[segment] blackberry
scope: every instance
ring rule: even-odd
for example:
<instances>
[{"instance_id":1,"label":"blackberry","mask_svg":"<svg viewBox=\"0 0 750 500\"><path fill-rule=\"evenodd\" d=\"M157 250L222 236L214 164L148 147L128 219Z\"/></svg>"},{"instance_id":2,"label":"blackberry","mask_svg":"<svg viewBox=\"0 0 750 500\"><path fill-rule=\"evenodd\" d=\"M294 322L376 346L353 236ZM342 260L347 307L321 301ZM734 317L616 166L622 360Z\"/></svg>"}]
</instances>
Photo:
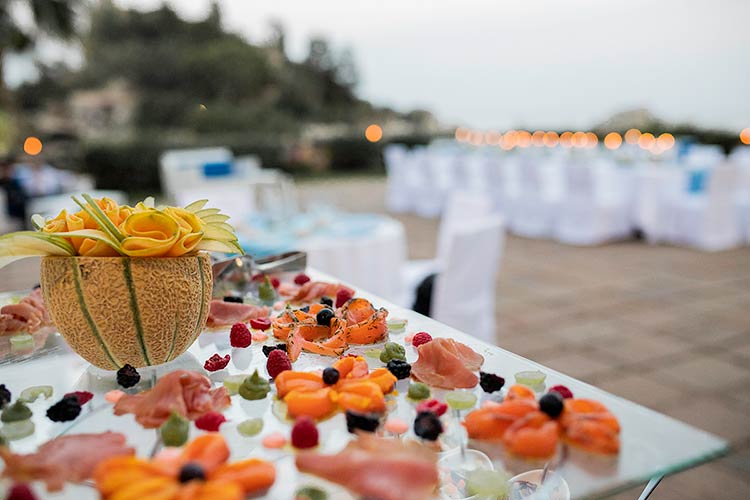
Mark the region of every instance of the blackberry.
<instances>
[{"instance_id":1,"label":"blackberry","mask_svg":"<svg viewBox=\"0 0 750 500\"><path fill-rule=\"evenodd\" d=\"M182 466L179 472L179 479L180 483L186 483L193 480L205 481L206 477L205 471L201 465L195 462L189 462Z\"/></svg>"},{"instance_id":2,"label":"blackberry","mask_svg":"<svg viewBox=\"0 0 750 500\"><path fill-rule=\"evenodd\" d=\"M126 364L117 371L117 381L120 386L127 388L135 386L140 380L140 375L137 371L131 364Z\"/></svg>"},{"instance_id":3,"label":"blackberry","mask_svg":"<svg viewBox=\"0 0 750 500\"><path fill-rule=\"evenodd\" d=\"M423 439L431 441L435 441L443 431L443 426L438 416L434 413L430 411L423 412L420 412L415 419L414 424L414 430L415 434Z\"/></svg>"},{"instance_id":4,"label":"blackberry","mask_svg":"<svg viewBox=\"0 0 750 500\"><path fill-rule=\"evenodd\" d=\"M334 304L332 299L330 297L324 296L323 296L320 301L320 303L328 306L329 307L333 307Z\"/></svg>"},{"instance_id":5,"label":"blackberry","mask_svg":"<svg viewBox=\"0 0 750 500\"><path fill-rule=\"evenodd\" d=\"M12 397L11 393L4 384L0 384L0 408L4 407L10 402Z\"/></svg>"},{"instance_id":6,"label":"blackberry","mask_svg":"<svg viewBox=\"0 0 750 500\"><path fill-rule=\"evenodd\" d=\"M309 313L310 307L311 306L305 306L301 308L300 307L300 312L301 311L305 313Z\"/></svg>"},{"instance_id":7,"label":"blackberry","mask_svg":"<svg viewBox=\"0 0 750 500\"><path fill-rule=\"evenodd\" d=\"M332 385L337 383L340 377L339 371L335 368L331 367L328 367L323 370L322 378L324 383L328 385Z\"/></svg>"},{"instance_id":8,"label":"blackberry","mask_svg":"<svg viewBox=\"0 0 750 500\"><path fill-rule=\"evenodd\" d=\"M539 399L539 406L540 410L552 418L557 418L562 412L564 407L562 394L556 392L549 392Z\"/></svg>"},{"instance_id":9,"label":"blackberry","mask_svg":"<svg viewBox=\"0 0 750 500\"><path fill-rule=\"evenodd\" d=\"M388 361L386 366L389 371L399 380L408 378L411 373L411 366L408 362L401 360L397 359L393 359Z\"/></svg>"},{"instance_id":10,"label":"blackberry","mask_svg":"<svg viewBox=\"0 0 750 500\"><path fill-rule=\"evenodd\" d=\"M71 395L63 398L48 409L46 413L47 417L54 422L64 422L73 420L81 413L81 406L77 396Z\"/></svg>"},{"instance_id":11,"label":"blackberry","mask_svg":"<svg viewBox=\"0 0 750 500\"><path fill-rule=\"evenodd\" d=\"M319 325L330 326L331 321L334 316L333 310L329 308L324 308L319 311L316 316L316 320Z\"/></svg>"},{"instance_id":12,"label":"blackberry","mask_svg":"<svg viewBox=\"0 0 750 500\"><path fill-rule=\"evenodd\" d=\"M484 372L480 372L480 385L484 392L488 393L492 393L501 390L505 383L505 379L495 374L491 373Z\"/></svg>"},{"instance_id":13,"label":"blackberry","mask_svg":"<svg viewBox=\"0 0 750 500\"><path fill-rule=\"evenodd\" d=\"M223 299L224 302L237 303L244 303L244 301L242 297L232 296L224 296Z\"/></svg>"},{"instance_id":14,"label":"blackberry","mask_svg":"<svg viewBox=\"0 0 750 500\"><path fill-rule=\"evenodd\" d=\"M279 344L273 345L266 345L262 346L262 351L265 356L268 357L271 351L276 350L281 350L285 352L287 352L287 346L284 342Z\"/></svg>"},{"instance_id":15,"label":"blackberry","mask_svg":"<svg viewBox=\"0 0 750 500\"><path fill-rule=\"evenodd\" d=\"M347 428L348 432L353 433L357 430L368 432L375 432L380 424L379 415L372 413L359 413L347 410L346 415Z\"/></svg>"}]
</instances>

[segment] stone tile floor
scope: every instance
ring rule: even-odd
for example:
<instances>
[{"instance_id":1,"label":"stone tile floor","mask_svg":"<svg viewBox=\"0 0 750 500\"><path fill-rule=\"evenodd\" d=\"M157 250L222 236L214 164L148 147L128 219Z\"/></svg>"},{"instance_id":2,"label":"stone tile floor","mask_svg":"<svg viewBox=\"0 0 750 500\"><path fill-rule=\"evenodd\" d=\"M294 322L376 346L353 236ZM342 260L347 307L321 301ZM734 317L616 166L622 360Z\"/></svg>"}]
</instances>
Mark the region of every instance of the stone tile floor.
<instances>
[{"instance_id":1,"label":"stone tile floor","mask_svg":"<svg viewBox=\"0 0 750 500\"><path fill-rule=\"evenodd\" d=\"M498 345L730 440L733 452L718 461L666 478L652 496L653 500L738 500L750 498L750 290L750 248L718 253L702 253L684 249L627 242L586 249L567 246L548 241L507 237L497 288ZM308 182L300 186L300 195L304 202L335 200L335 205L347 210L383 212L384 182L376 179L350 179L334 181ZM438 222L409 215L397 215L407 229L410 258L430 258L434 253ZM0 291L31 285L35 279L34 260L20 266L0 271ZM615 496L616 500L638 499L640 487Z\"/></svg>"}]
</instances>

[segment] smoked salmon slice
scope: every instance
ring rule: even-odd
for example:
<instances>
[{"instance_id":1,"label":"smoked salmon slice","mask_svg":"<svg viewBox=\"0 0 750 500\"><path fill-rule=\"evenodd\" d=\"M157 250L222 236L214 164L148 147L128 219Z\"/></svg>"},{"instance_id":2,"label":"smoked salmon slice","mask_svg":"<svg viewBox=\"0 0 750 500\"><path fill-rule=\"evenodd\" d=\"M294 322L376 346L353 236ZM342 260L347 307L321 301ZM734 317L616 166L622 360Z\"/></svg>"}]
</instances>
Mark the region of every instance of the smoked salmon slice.
<instances>
[{"instance_id":1,"label":"smoked salmon slice","mask_svg":"<svg viewBox=\"0 0 750 500\"><path fill-rule=\"evenodd\" d=\"M514 422L530 413L538 410L538 406L535 400L518 399L503 402L503 403L486 406L471 412L467 415L463 424L470 438L474 439L501 440L505 432Z\"/></svg>"},{"instance_id":2,"label":"smoked salmon slice","mask_svg":"<svg viewBox=\"0 0 750 500\"><path fill-rule=\"evenodd\" d=\"M418 347L419 358L412 366L411 374L423 383L436 387L445 389L466 388L474 388L478 383L479 379L474 372L479 370L485 359L469 347L452 339L444 338L437 338Z\"/></svg>"}]
</instances>

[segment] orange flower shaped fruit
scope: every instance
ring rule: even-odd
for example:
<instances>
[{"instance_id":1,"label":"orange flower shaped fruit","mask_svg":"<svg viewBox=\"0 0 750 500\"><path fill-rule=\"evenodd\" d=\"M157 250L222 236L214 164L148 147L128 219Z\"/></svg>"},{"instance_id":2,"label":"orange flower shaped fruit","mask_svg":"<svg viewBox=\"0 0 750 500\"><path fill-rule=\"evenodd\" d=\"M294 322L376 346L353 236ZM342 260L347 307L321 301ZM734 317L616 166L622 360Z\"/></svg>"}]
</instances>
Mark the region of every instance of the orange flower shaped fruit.
<instances>
[{"instance_id":1,"label":"orange flower shaped fruit","mask_svg":"<svg viewBox=\"0 0 750 500\"><path fill-rule=\"evenodd\" d=\"M248 496L262 493L271 487L275 480L275 469L273 464L259 459L248 459L231 463L227 462L230 452L223 435L216 433L209 433L196 438L177 455L167 454L148 460L135 457L116 457L102 462L94 473L94 482L103 499L132 500L242 500Z\"/></svg>"}]
</instances>

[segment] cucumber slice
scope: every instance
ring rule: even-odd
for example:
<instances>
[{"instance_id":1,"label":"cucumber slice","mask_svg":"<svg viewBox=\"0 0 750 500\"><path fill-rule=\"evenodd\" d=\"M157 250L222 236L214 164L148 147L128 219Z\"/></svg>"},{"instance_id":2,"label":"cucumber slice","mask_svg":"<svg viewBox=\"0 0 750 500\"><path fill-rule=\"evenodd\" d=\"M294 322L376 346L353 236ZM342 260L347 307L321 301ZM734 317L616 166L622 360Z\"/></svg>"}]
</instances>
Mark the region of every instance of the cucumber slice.
<instances>
[{"instance_id":1,"label":"cucumber slice","mask_svg":"<svg viewBox=\"0 0 750 500\"><path fill-rule=\"evenodd\" d=\"M403 318L393 318L387 320L387 326L389 330L394 330L396 331L405 329L408 323L408 320Z\"/></svg>"},{"instance_id":2,"label":"cucumber slice","mask_svg":"<svg viewBox=\"0 0 750 500\"><path fill-rule=\"evenodd\" d=\"M252 437L258 435L262 431L264 424L262 418L250 418L238 424L237 429L239 433L243 436L248 437Z\"/></svg>"},{"instance_id":3,"label":"cucumber slice","mask_svg":"<svg viewBox=\"0 0 750 500\"><path fill-rule=\"evenodd\" d=\"M464 410L472 408L477 403L477 396L472 392L457 390L449 391L445 396L445 400L449 407L455 410Z\"/></svg>"},{"instance_id":4,"label":"cucumber slice","mask_svg":"<svg viewBox=\"0 0 750 500\"><path fill-rule=\"evenodd\" d=\"M531 387L536 387L540 386L545 383L546 378L546 374L540 371L537 370L533 371L522 371L515 374L515 379L517 383Z\"/></svg>"},{"instance_id":5,"label":"cucumber slice","mask_svg":"<svg viewBox=\"0 0 750 500\"><path fill-rule=\"evenodd\" d=\"M24 402L29 403L33 402L41 396L45 399L49 399L53 394L53 387L48 385L41 386L33 386L25 389L19 394L19 399Z\"/></svg>"},{"instance_id":6,"label":"cucumber slice","mask_svg":"<svg viewBox=\"0 0 750 500\"><path fill-rule=\"evenodd\" d=\"M242 384L248 375L239 374L241 375L231 375L226 377L223 382L224 387L226 388L230 395L235 395L239 393L239 389Z\"/></svg>"},{"instance_id":7,"label":"cucumber slice","mask_svg":"<svg viewBox=\"0 0 750 500\"><path fill-rule=\"evenodd\" d=\"M15 353L20 352L24 352L28 351L33 350L34 346L34 342L33 337L29 334L22 334L10 337L11 352Z\"/></svg>"}]
</instances>

